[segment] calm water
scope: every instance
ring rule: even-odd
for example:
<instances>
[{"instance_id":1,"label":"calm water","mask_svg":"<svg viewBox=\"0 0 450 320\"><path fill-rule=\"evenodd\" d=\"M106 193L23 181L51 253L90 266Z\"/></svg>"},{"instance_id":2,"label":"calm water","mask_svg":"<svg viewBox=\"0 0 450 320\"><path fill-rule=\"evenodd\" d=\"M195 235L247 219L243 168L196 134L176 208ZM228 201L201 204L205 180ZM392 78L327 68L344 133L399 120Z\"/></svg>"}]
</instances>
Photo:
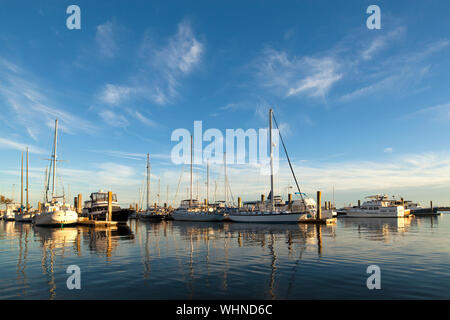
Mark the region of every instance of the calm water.
<instances>
[{"instance_id":1,"label":"calm water","mask_svg":"<svg viewBox=\"0 0 450 320\"><path fill-rule=\"evenodd\" d=\"M13 222L0 222L0 299L238 299L243 298L266 299L446 299L450 299L450 213L437 217L394 219L341 219L333 226L295 225L261 225L230 223L148 222L130 221L127 227L112 229L92 229L83 227L49 229ZM368 290L366 286L366 267L376 263L381 269L381 290ZM78 265L81 269L81 290L70 290L65 286L68 275L65 271L69 265Z\"/></svg>"}]
</instances>

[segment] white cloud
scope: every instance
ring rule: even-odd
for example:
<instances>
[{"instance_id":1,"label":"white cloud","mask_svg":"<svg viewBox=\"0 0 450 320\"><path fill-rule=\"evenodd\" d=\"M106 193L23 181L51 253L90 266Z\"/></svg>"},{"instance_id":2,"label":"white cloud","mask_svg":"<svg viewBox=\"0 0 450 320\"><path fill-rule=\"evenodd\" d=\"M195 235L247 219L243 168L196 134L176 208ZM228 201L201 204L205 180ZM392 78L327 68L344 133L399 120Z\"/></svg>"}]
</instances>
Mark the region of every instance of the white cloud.
<instances>
[{"instance_id":1,"label":"white cloud","mask_svg":"<svg viewBox=\"0 0 450 320\"><path fill-rule=\"evenodd\" d=\"M121 102L122 102L129 97L129 95L137 91L137 89L135 88L110 84L106 84L100 94L100 101L107 104L113 105L117 105Z\"/></svg>"},{"instance_id":2,"label":"white cloud","mask_svg":"<svg viewBox=\"0 0 450 320\"><path fill-rule=\"evenodd\" d=\"M112 21L108 21L103 24L98 26L97 25L95 39L99 52L103 57L112 58L115 56L118 49L116 42L114 38L115 30L116 29Z\"/></svg>"},{"instance_id":3,"label":"white cloud","mask_svg":"<svg viewBox=\"0 0 450 320\"><path fill-rule=\"evenodd\" d=\"M45 125L53 128L54 120L58 118L61 130L67 133L74 133L80 131L91 133L95 131L95 127L88 121L65 110L55 107L56 104L61 105L48 97L49 89L43 89L39 84L41 80L12 63L0 57L0 98L6 107L3 113L4 121L9 125L12 121L17 126L25 127L27 132L36 142L40 133L44 130L47 132ZM9 107L10 114L6 113Z\"/></svg>"},{"instance_id":4,"label":"white cloud","mask_svg":"<svg viewBox=\"0 0 450 320\"><path fill-rule=\"evenodd\" d=\"M129 123L127 119L122 115L112 112L114 111L109 110L106 110L99 112L99 114L103 120L103 121L112 126L117 127L126 127Z\"/></svg>"},{"instance_id":5,"label":"white cloud","mask_svg":"<svg viewBox=\"0 0 450 320\"><path fill-rule=\"evenodd\" d=\"M292 96L304 93L312 97L324 97L335 83L342 78L342 74L339 70L339 64L333 57L329 56L317 58L318 57L295 57L289 58L286 52L270 49L266 49L261 58L257 60L258 68L258 76L264 86L271 87L275 89L280 96Z\"/></svg>"},{"instance_id":6,"label":"white cloud","mask_svg":"<svg viewBox=\"0 0 450 320\"><path fill-rule=\"evenodd\" d=\"M393 148L392 147L388 147L384 149L383 152L386 153L392 153L393 152Z\"/></svg>"},{"instance_id":7,"label":"white cloud","mask_svg":"<svg viewBox=\"0 0 450 320\"><path fill-rule=\"evenodd\" d=\"M25 151L28 146L29 148L29 152L32 153L43 154L46 152L40 148L34 146L30 146L26 144L11 140L4 138L0 138L0 148L11 149L13 149L21 151Z\"/></svg>"}]
</instances>

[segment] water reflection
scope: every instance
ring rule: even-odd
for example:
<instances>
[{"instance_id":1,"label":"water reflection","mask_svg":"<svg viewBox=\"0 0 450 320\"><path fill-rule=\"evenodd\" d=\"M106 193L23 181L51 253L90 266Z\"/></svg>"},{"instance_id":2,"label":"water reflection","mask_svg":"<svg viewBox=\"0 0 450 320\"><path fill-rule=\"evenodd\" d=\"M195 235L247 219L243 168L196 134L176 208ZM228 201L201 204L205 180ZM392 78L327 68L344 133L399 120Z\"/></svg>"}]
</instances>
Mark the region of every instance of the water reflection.
<instances>
[{"instance_id":1,"label":"water reflection","mask_svg":"<svg viewBox=\"0 0 450 320\"><path fill-rule=\"evenodd\" d=\"M127 291L127 298L200 298L248 298L281 299L305 297L307 290L322 290L325 295L329 291L317 288L318 281L331 281L334 268L342 263L341 272L355 272L350 263L371 260L380 253L385 263L395 263L398 257L388 257L387 247L378 246L375 241L390 242L391 249L398 244L397 237L405 237L412 231L416 237L419 228L441 230L442 219L438 217L388 219L364 218L340 219L337 225L281 224L271 224L163 221L158 222L133 220L125 227L94 228L84 227L62 228L45 228L14 222L0 222L0 251L4 251L9 258L1 262L0 271L8 279L0 282L0 297L11 297L6 292L14 292L15 297L55 299L72 298L74 293L66 288L66 267L71 264L78 264L83 269L83 298L122 298L121 292ZM366 245L355 246L355 237ZM367 240L374 245L367 252ZM99 278L100 273L109 276ZM397 250L396 255L404 251ZM403 266L407 259L403 258Z\"/></svg>"},{"instance_id":2,"label":"water reflection","mask_svg":"<svg viewBox=\"0 0 450 320\"><path fill-rule=\"evenodd\" d=\"M406 217L404 218L344 218L340 219L340 222L344 228L356 228L359 235L365 237L370 240L388 242L392 240L397 236L401 236L410 230L412 222L416 219L410 217Z\"/></svg>"}]
</instances>

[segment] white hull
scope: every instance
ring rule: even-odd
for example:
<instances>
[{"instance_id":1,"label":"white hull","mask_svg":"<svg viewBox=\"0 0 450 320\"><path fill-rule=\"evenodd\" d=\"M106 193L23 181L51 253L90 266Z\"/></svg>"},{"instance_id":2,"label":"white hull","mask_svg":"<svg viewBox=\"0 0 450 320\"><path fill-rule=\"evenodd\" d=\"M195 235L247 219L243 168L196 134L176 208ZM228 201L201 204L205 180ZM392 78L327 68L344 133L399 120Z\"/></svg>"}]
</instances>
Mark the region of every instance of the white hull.
<instances>
[{"instance_id":1,"label":"white hull","mask_svg":"<svg viewBox=\"0 0 450 320\"><path fill-rule=\"evenodd\" d=\"M7 221L14 221L15 219L15 215L12 211L11 213L5 213L3 217L4 220Z\"/></svg>"},{"instance_id":2,"label":"white hull","mask_svg":"<svg viewBox=\"0 0 450 320\"><path fill-rule=\"evenodd\" d=\"M212 221L223 221L225 217L224 216L224 215L212 213L198 212L190 212L186 211L182 210L184 211L176 211L172 213L172 216L174 220L181 221L205 221L203 222Z\"/></svg>"},{"instance_id":3,"label":"white hull","mask_svg":"<svg viewBox=\"0 0 450 320\"><path fill-rule=\"evenodd\" d=\"M33 220L33 218L31 214L24 213L26 214L15 214L14 220L17 222L32 222Z\"/></svg>"},{"instance_id":4,"label":"white hull","mask_svg":"<svg viewBox=\"0 0 450 320\"><path fill-rule=\"evenodd\" d=\"M254 214L230 214L229 217L230 220L236 222L244 222L265 223L295 223L299 221L307 218L307 213L289 213L291 214L262 213L259 212Z\"/></svg>"},{"instance_id":5,"label":"white hull","mask_svg":"<svg viewBox=\"0 0 450 320\"><path fill-rule=\"evenodd\" d=\"M35 225L40 226L58 226L76 224L78 221L78 216L76 212L71 210L58 210L56 211L47 213L43 213L35 216L34 221Z\"/></svg>"},{"instance_id":6,"label":"white hull","mask_svg":"<svg viewBox=\"0 0 450 320\"><path fill-rule=\"evenodd\" d=\"M363 212L347 211L345 217L350 218L397 218L404 217L404 212L399 212L385 213L381 212L377 213L369 213Z\"/></svg>"}]
</instances>

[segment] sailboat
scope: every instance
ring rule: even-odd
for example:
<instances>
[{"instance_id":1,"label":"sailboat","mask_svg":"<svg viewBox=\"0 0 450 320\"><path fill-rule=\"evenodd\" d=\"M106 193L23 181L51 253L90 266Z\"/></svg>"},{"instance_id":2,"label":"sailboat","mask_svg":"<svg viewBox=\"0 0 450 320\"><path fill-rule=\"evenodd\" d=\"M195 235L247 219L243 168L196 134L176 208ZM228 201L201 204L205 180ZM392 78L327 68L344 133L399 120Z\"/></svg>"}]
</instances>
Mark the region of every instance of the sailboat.
<instances>
[{"instance_id":1,"label":"sailboat","mask_svg":"<svg viewBox=\"0 0 450 320\"><path fill-rule=\"evenodd\" d=\"M149 154L147 154L147 190L146 188L147 194L146 193L147 207L145 212L139 213L139 217L140 219L149 220L160 220L164 219L166 215L164 211L160 208L154 207L156 208L151 208L150 203L150 167Z\"/></svg>"},{"instance_id":2,"label":"sailboat","mask_svg":"<svg viewBox=\"0 0 450 320\"><path fill-rule=\"evenodd\" d=\"M29 211L29 187L28 173L29 155L29 151L27 146L26 159L26 205L25 209L21 204L20 210L16 211L15 215L14 220L18 222L32 222L33 218L33 214ZM23 154L22 152L21 171L21 193L23 196Z\"/></svg>"},{"instance_id":3,"label":"sailboat","mask_svg":"<svg viewBox=\"0 0 450 320\"><path fill-rule=\"evenodd\" d=\"M223 221L225 217L223 213L218 211L211 207L207 204L203 206L199 203L198 199L193 199L193 146L192 135L191 138L191 152L190 175L190 199L181 201L180 206L170 216L175 220L182 221Z\"/></svg>"},{"instance_id":4,"label":"sailboat","mask_svg":"<svg viewBox=\"0 0 450 320\"><path fill-rule=\"evenodd\" d=\"M71 209L70 204L65 203L65 196L56 196L56 180L57 146L57 141L58 121L56 118L55 123L53 150L51 158L52 182L52 193L50 202L48 199L48 188L46 188L45 203L43 204L42 213L35 216L33 222L38 226L64 226L73 225L78 222L78 215L75 211ZM57 200L62 198L62 201Z\"/></svg>"},{"instance_id":5,"label":"sailboat","mask_svg":"<svg viewBox=\"0 0 450 320\"><path fill-rule=\"evenodd\" d=\"M262 223L295 223L303 219L314 216L316 209L316 204L314 199L307 197L301 192L283 141L280 133L279 133L290 168L297 186L298 192L300 196L301 200L296 200L291 203L287 204L282 203L278 197L274 196L273 151L272 128L273 110L269 109L269 124L270 146L270 167L271 171L270 188L270 193L266 202L263 196L261 202L255 202L251 203L251 206L243 206L243 208L237 208L237 210L230 211L228 218L232 221L237 222ZM275 124L278 126L275 119Z\"/></svg>"}]
</instances>

